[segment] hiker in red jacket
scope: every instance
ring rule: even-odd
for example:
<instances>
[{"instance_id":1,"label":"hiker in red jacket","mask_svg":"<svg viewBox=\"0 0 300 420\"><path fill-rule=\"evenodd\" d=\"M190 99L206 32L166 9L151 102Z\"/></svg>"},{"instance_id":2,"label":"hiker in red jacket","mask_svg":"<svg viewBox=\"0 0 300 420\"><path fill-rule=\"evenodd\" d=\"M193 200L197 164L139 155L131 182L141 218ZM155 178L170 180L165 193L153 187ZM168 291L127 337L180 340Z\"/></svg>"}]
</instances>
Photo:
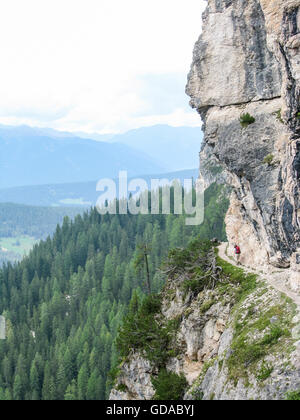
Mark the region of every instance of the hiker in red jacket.
<instances>
[{"instance_id":1,"label":"hiker in red jacket","mask_svg":"<svg viewBox=\"0 0 300 420\"><path fill-rule=\"evenodd\" d=\"M238 264L239 266L240 264L240 259L241 251L239 246L237 245L234 246L235 253L235 257Z\"/></svg>"}]
</instances>

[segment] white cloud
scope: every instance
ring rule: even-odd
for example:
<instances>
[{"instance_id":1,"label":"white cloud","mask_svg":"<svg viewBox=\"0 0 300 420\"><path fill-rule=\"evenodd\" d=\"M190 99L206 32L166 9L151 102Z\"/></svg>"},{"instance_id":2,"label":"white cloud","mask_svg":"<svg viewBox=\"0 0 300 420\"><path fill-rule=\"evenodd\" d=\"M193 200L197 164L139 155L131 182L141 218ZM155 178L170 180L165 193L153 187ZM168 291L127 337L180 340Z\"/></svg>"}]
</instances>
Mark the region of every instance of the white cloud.
<instances>
[{"instance_id":1,"label":"white cloud","mask_svg":"<svg viewBox=\"0 0 300 420\"><path fill-rule=\"evenodd\" d=\"M116 0L11 0L0 3L0 48L1 56L0 79L0 123L23 124L49 126L59 129L99 131L123 131L144 123L150 125L160 121L171 124L193 124L199 117L187 107L188 98L184 96L184 77L182 85L173 83L176 92L167 91L169 85L163 81L187 74L191 63L193 46L201 30L201 13L205 5L203 0ZM162 85L162 96L158 96ZM164 100L164 106L158 104Z\"/></svg>"}]
</instances>

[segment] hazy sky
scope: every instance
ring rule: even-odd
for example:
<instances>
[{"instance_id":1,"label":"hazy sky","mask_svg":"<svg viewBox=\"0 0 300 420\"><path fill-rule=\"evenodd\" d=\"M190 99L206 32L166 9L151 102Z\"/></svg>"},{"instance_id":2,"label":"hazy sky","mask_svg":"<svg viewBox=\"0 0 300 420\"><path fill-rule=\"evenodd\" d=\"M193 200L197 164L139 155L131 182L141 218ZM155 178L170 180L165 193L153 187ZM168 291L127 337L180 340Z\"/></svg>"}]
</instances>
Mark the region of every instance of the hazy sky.
<instances>
[{"instance_id":1,"label":"hazy sky","mask_svg":"<svg viewBox=\"0 0 300 420\"><path fill-rule=\"evenodd\" d=\"M23 124L75 131L119 132L134 128L161 123L173 125L201 125L199 116L188 105L189 98L184 93L186 78L191 63L193 47L201 31L201 15L206 2L201 0L10 0L0 2L0 124Z\"/></svg>"}]
</instances>

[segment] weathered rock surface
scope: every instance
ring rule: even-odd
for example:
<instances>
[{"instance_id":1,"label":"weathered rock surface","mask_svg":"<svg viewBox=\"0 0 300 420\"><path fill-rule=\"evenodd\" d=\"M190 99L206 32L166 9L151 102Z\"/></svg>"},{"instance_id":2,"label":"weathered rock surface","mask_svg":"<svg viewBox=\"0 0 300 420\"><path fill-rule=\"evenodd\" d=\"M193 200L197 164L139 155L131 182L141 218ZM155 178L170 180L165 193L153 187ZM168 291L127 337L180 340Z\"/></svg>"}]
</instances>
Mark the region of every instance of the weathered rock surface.
<instances>
[{"instance_id":1,"label":"weathered rock surface","mask_svg":"<svg viewBox=\"0 0 300 420\"><path fill-rule=\"evenodd\" d=\"M201 177L210 182L206 167L220 165L225 171L226 181L234 187L226 220L228 238L232 247L234 242L239 243L242 250L242 262L256 267L268 263L281 267L287 267L292 263L291 258L300 246L300 221L299 198L300 174L300 98L300 0L295 0L208 0L207 8L203 15L203 32L195 46L193 62L186 91L191 98L191 106L197 109L203 119L205 136L201 157ZM241 114L248 113L256 119L253 124L242 127L239 121ZM295 269L293 284L300 282L299 270Z\"/></svg>"},{"instance_id":2,"label":"weathered rock surface","mask_svg":"<svg viewBox=\"0 0 300 420\"><path fill-rule=\"evenodd\" d=\"M151 366L149 361L145 360L141 355L135 354L130 360L130 362L123 365L121 370L122 372L117 381L122 384L124 387L119 389L116 387L112 390L110 396L110 400L150 400L153 396L155 392L151 382L151 374L153 374L153 370Z\"/></svg>"},{"instance_id":3,"label":"weathered rock surface","mask_svg":"<svg viewBox=\"0 0 300 420\"><path fill-rule=\"evenodd\" d=\"M183 293L182 288L184 277L177 281L169 280L163 294L163 302L162 311L165 323L172 319L179 318L180 322L174 345L179 351L177 355L169 359L166 366L167 370L184 375L188 384L184 399L245 400L254 399L277 400L284 399L287 392L300 389L300 317L291 301L288 301L284 295L262 281L257 281L255 289L244 299L238 300L236 292L238 285L232 284L228 289L220 288L204 290L197 295ZM151 378L156 376L158 372L157 368L138 353L132 353L121 367L117 382L110 396L110 400L151 400L155 393ZM273 342L269 337L273 327L287 332ZM258 349L264 351L264 344L259 344L263 339L271 341L266 350L253 361L252 354ZM242 339L243 344L241 351L237 344ZM230 359L236 355L235 360Z\"/></svg>"}]
</instances>

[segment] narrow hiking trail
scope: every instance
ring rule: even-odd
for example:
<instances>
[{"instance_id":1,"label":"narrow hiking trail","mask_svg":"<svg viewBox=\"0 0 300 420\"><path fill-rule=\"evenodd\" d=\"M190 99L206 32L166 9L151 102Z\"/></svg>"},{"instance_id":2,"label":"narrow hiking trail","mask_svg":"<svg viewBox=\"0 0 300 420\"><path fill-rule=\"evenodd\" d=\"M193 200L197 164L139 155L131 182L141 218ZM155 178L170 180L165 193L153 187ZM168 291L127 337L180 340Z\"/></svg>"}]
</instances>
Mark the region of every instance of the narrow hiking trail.
<instances>
[{"instance_id":1,"label":"narrow hiking trail","mask_svg":"<svg viewBox=\"0 0 300 420\"><path fill-rule=\"evenodd\" d=\"M267 266L261 271L248 267L242 265L238 265L233 256L231 258L228 254L228 250L229 244L226 242L224 242L218 247L219 251L219 257L232 265L243 269L247 273L256 273L259 279L266 282L277 290L283 293L287 296L292 299L297 306L299 313L300 311L300 295L290 290L286 285L288 281L290 273L290 269L277 269L271 266Z\"/></svg>"}]
</instances>

